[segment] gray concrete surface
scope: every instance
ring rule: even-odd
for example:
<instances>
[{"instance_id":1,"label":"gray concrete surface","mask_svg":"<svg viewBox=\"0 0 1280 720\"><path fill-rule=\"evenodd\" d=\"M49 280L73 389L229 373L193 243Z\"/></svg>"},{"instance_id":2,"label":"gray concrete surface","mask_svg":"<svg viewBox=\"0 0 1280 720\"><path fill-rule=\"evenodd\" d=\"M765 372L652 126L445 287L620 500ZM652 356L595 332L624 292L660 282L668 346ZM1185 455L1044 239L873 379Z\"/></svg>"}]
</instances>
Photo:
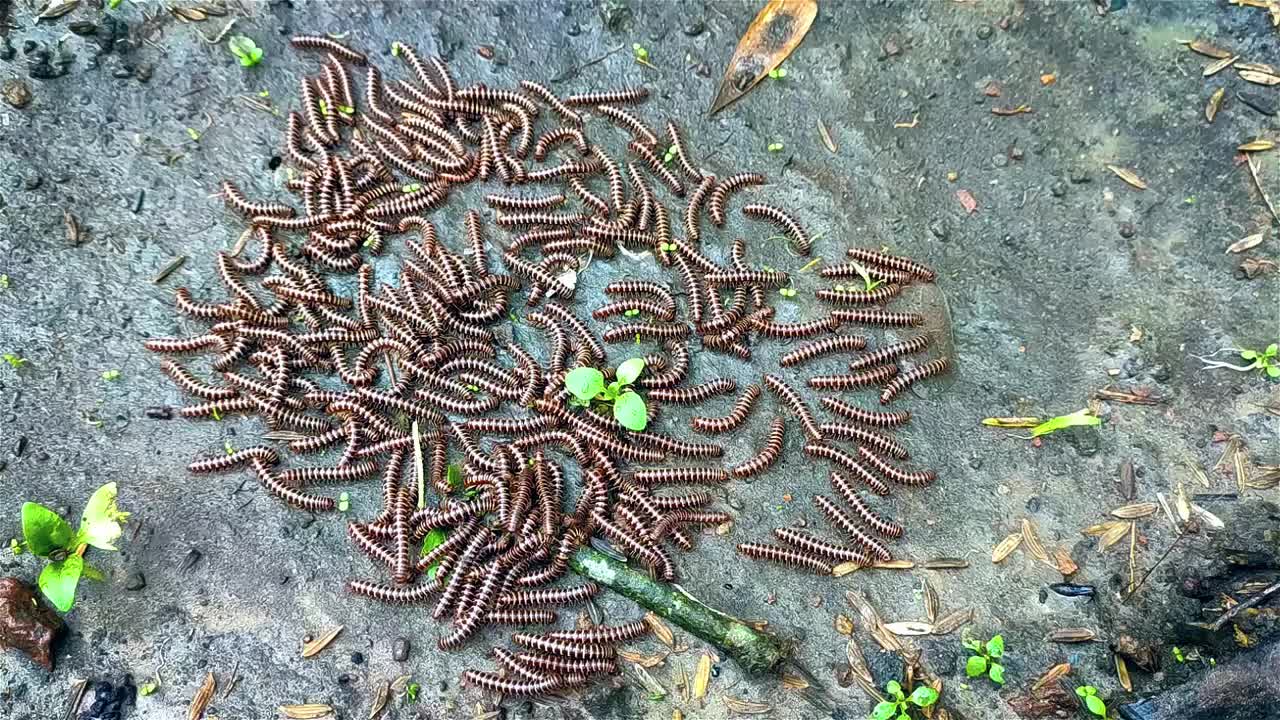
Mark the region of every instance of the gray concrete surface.
<instances>
[{"instance_id":1,"label":"gray concrete surface","mask_svg":"<svg viewBox=\"0 0 1280 720\"><path fill-rule=\"evenodd\" d=\"M1215 429L1241 434L1257 462L1277 462L1277 427L1259 410L1275 387L1255 375L1201 371L1194 356L1231 346L1261 347L1277 338L1275 275L1239 280L1225 246L1271 224L1233 147L1277 126L1235 98L1238 89L1277 96L1227 76L1200 77L1205 60L1177 42L1208 37L1258 62L1276 57L1277 37L1262 11L1216 3L1139 3L1101 18L1090 2L824 3L809 38L786 64L789 73L713 119L704 112L756 3L560 2L457 3L245 2L233 32L249 34L267 51L262 66L246 71L212 38L229 18L185 25L168 18L138 50L97 58L92 40L67 34L68 22L102 17L89 1L66 17L37 25L27 0L13 0L6 35L19 51L0 76L27 78L22 42L58 43L73 58L65 77L30 81L35 99L22 111L0 104L0 274L0 350L30 359L18 372L0 365L0 533L18 534L18 508L24 499L77 510L95 486L114 479L137 522L119 554L93 553L108 581L84 586L52 676L13 654L0 654L0 716L19 719L60 717L74 679L131 673L140 682L159 672L164 684L131 717L180 718L206 670L239 683L211 706L211 718L269 718L282 703L328 702L346 718L366 718L376 683L407 673L424 688L417 703L393 702L387 717L469 717L479 697L456 680L496 633L453 655L435 652L436 625L420 612L376 606L342 594L341 582L364 571L335 516L316 520L282 507L236 476L190 477L183 469L190 457L256 438L254 422L195 423L147 420L144 406L182 403L140 341L179 330L170 303L175 285L216 292L210 254L233 244L242 227L210 195L224 176L239 179L259 197L280 196L267 164L283 134L283 121L235 99L266 89L278 108L296 107L296 79L315 63L288 50L284 39L293 32L340 32L387 64L394 39L448 55L459 79L501 84L534 77L562 92L643 82L655 92L644 117L676 117L710 170L758 169L771 177L770 193L825 236L814 254L833 259L848 244L884 244L936 266L954 324L958 371L906 403L919 417L905 434L915 458L941 473L937 486L897 497L891 511L908 525L903 558L966 557L967 570L867 572L826 580L745 562L731 546L801 517L819 521L806 499L826 483L792 439L780 470L729 490L740 515L729 537L708 537L679 561L687 588L709 603L795 638L799 658L824 683L847 718L866 715L868 698L835 682L846 640L832 628L847 591L865 592L890 620L920 619L920 579L933 583L946 609L973 607L975 634L1003 633L1009 647L1007 690L965 680L959 635L921 641L926 666L945 677L944 703L956 718L1010 718L1003 701L1055 662L1070 661L1077 681L1122 699L1105 643L1058 647L1042 641L1047 629L1077 625L1159 639L1196 611L1176 590L1182 551L1125 607L1116 598L1128 572L1123 550L1100 554L1077 532L1124 502L1115 488L1116 468L1126 458L1138 464L1141 501L1193 480L1182 464L1216 462ZM705 706L648 696L629 673L620 692L597 691L553 710L512 705L508 717L668 717L725 718L724 694L774 703L774 718L817 717L816 712L773 680L749 680L722 662ZM1114 377L1168 398L1159 406L1109 405L1104 428L1051 435L1041 447L977 424L988 415L1055 415L1077 410ZM989 551L1025 517L1035 520L1048 547L1066 546L1101 596L1091 605L1041 604L1040 590L1061 576L1022 553L992 567ZM1148 569L1174 538L1160 515L1140 521L1139 567ZM691 674L702 647L693 643L651 673L671 691L679 666ZM300 659L301 637L339 624L346 630L320 657ZM1161 676L1135 675L1138 694L1170 686L1196 670L1176 667ZM760 370L703 355L701 374L752 377ZM160 6L126 0L113 14L136 28ZM34 580L39 566L27 555L0 559L0 571ZM798 269L799 262L755 237L753 253L780 268ZM1229 519L1235 505L1277 501L1275 490L1205 506ZM1134 167L1151 187L1139 193L1105 169L1105 163ZM858 631L881 683L900 671ZM1201 114L1212 89L1226 85L1229 101L1212 125ZM73 248L64 237L63 211L80 218L87 239ZM190 261L158 287L149 278L179 253ZM601 605L612 619L639 616L627 602L606 597ZM1264 185L1280 196L1275 154L1262 157ZM391 642L401 634L414 640L409 662L391 660ZM645 44L656 71L631 61L632 42ZM620 267L597 262L587 283L598 286ZM1025 103L1034 113L1000 118L989 109ZM375 489L354 492L353 513L376 501ZM820 118L839 146L832 155L817 136ZM972 191L980 207L967 215L954 194ZM184 573L179 563L194 548L203 558ZM145 576L145 589L125 590L131 572ZM1275 258L1270 237L1251 255ZM981 92L993 80L1003 87L998 99ZM1216 492L1233 485L1212 472ZM604 57L573 78L567 71Z\"/></svg>"}]
</instances>

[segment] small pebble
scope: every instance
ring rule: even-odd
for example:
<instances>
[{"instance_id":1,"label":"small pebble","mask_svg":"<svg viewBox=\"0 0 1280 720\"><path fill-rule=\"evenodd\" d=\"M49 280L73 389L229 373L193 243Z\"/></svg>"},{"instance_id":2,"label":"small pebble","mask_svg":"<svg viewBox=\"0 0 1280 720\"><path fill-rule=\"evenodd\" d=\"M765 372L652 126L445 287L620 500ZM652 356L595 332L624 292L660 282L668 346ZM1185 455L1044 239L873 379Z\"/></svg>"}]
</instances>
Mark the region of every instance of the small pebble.
<instances>
[{"instance_id":1,"label":"small pebble","mask_svg":"<svg viewBox=\"0 0 1280 720\"><path fill-rule=\"evenodd\" d=\"M145 409L144 413L147 418L158 420L169 420L173 418L173 409L168 406L151 406Z\"/></svg>"},{"instance_id":2,"label":"small pebble","mask_svg":"<svg viewBox=\"0 0 1280 720\"><path fill-rule=\"evenodd\" d=\"M976 30L978 39L987 40L992 36L993 32L992 28L988 25L983 25Z\"/></svg>"},{"instance_id":3,"label":"small pebble","mask_svg":"<svg viewBox=\"0 0 1280 720\"><path fill-rule=\"evenodd\" d=\"M29 443L27 436L23 435L18 438L14 446L13 453L14 457L21 457L24 453Z\"/></svg>"},{"instance_id":4,"label":"small pebble","mask_svg":"<svg viewBox=\"0 0 1280 720\"><path fill-rule=\"evenodd\" d=\"M351 662L356 665L364 664L365 659L364 655L359 651L351 653L350 658Z\"/></svg>"},{"instance_id":5,"label":"small pebble","mask_svg":"<svg viewBox=\"0 0 1280 720\"><path fill-rule=\"evenodd\" d=\"M1005 154L998 154L992 157L992 165L997 168L1001 168L1006 167L1009 163L1009 157Z\"/></svg>"},{"instance_id":6,"label":"small pebble","mask_svg":"<svg viewBox=\"0 0 1280 720\"><path fill-rule=\"evenodd\" d=\"M1273 99L1258 93L1243 91L1237 92L1237 98L1246 105L1260 113L1269 116L1274 116L1280 113L1280 103Z\"/></svg>"},{"instance_id":7,"label":"small pebble","mask_svg":"<svg viewBox=\"0 0 1280 720\"><path fill-rule=\"evenodd\" d=\"M7 79L0 87L0 94L8 104L17 109L21 109L27 106L33 97L30 88L25 81L18 79Z\"/></svg>"},{"instance_id":8,"label":"small pebble","mask_svg":"<svg viewBox=\"0 0 1280 720\"><path fill-rule=\"evenodd\" d=\"M1124 222L1119 225L1119 234L1124 238L1132 238L1136 233L1136 228L1131 222Z\"/></svg>"},{"instance_id":9,"label":"small pebble","mask_svg":"<svg viewBox=\"0 0 1280 720\"><path fill-rule=\"evenodd\" d=\"M701 34L705 31L705 24L701 19L697 19L685 24L681 31L688 37L695 37Z\"/></svg>"},{"instance_id":10,"label":"small pebble","mask_svg":"<svg viewBox=\"0 0 1280 720\"><path fill-rule=\"evenodd\" d=\"M932 234L937 238L944 241L948 236L948 232L946 224L941 220L935 220L930 223L929 228Z\"/></svg>"},{"instance_id":11,"label":"small pebble","mask_svg":"<svg viewBox=\"0 0 1280 720\"><path fill-rule=\"evenodd\" d=\"M1060 181L1053 183L1050 188L1051 194L1056 197L1063 197L1066 193L1066 185Z\"/></svg>"},{"instance_id":12,"label":"small pebble","mask_svg":"<svg viewBox=\"0 0 1280 720\"><path fill-rule=\"evenodd\" d=\"M133 571L127 576L125 582L125 589L131 591L140 591L146 587L146 583L145 576L139 571Z\"/></svg>"},{"instance_id":13,"label":"small pebble","mask_svg":"<svg viewBox=\"0 0 1280 720\"><path fill-rule=\"evenodd\" d=\"M403 662L408 659L411 645L409 639L402 637L394 639L392 650L392 655L394 661Z\"/></svg>"}]
</instances>

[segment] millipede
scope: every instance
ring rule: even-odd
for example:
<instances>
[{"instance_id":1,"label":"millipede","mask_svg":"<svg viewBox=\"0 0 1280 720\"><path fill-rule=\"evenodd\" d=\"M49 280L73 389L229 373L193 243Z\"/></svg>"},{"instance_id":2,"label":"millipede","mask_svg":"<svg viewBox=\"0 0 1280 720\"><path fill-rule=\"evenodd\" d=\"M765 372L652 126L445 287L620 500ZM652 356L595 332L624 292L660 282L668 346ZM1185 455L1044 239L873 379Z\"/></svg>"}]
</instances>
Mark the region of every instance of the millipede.
<instances>
[{"instance_id":1,"label":"millipede","mask_svg":"<svg viewBox=\"0 0 1280 720\"><path fill-rule=\"evenodd\" d=\"M905 471L892 465L867 447L862 446L858 448L859 456L869 464L884 477L896 483L908 486L923 486L931 484L936 480L936 474L933 470L915 471Z\"/></svg>"},{"instance_id":2,"label":"millipede","mask_svg":"<svg viewBox=\"0 0 1280 720\"><path fill-rule=\"evenodd\" d=\"M862 277L864 274L886 283L894 283L905 285L916 277L910 273L883 268L878 266L869 266L856 262L846 262L826 265L817 272L820 277L829 279Z\"/></svg>"},{"instance_id":3,"label":"millipede","mask_svg":"<svg viewBox=\"0 0 1280 720\"><path fill-rule=\"evenodd\" d=\"M521 652L516 655L516 659L528 666L547 672L566 674L613 674L617 672L617 662L615 658L598 659L568 658L536 652Z\"/></svg>"},{"instance_id":4,"label":"millipede","mask_svg":"<svg viewBox=\"0 0 1280 720\"><path fill-rule=\"evenodd\" d=\"M813 440L821 440L823 436L810 408L793 388L778 376L767 373L764 377L765 385L785 403L799 419L808 437Z\"/></svg>"},{"instance_id":5,"label":"millipede","mask_svg":"<svg viewBox=\"0 0 1280 720\"><path fill-rule=\"evenodd\" d=\"M862 522L872 530L886 537L897 538L903 536L904 528L899 524L892 521L886 520L872 510L850 484L848 480L837 471L832 471L830 475L831 485Z\"/></svg>"},{"instance_id":6,"label":"millipede","mask_svg":"<svg viewBox=\"0 0 1280 720\"><path fill-rule=\"evenodd\" d=\"M564 99L565 105L576 106L592 106L639 103L649 96L649 90L641 85L635 87L613 90L574 94Z\"/></svg>"},{"instance_id":7,"label":"millipede","mask_svg":"<svg viewBox=\"0 0 1280 720\"><path fill-rule=\"evenodd\" d=\"M909 354L920 353L930 345L930 336L922 334L905 341L887 345L872 352L858 357L849 364L849 370L855 371L878 366Z\"/></svg>"},{"instance_id":8,"label":"millipede","mask_svg":"<svg viewBox=\"0 0 1280 720\"><path fill-rule=\"evenodd\" d=\"M743 425L763 392L758 384L751 384L746 387L743 392L736 400L728 415L722 418L702 417L695 417L691 419L691 427L696 431L709 434L718 434L732 431Z\"/></svg>"},{"instance_id":9,"label":"millipede","mask_svg":"<svg viewBox=\"0 0 1280 720\"><path fill-rule=\"evenodd\" d=\"M890 560L892 556L888 549L876 539L866 534L842 509L826 496L818 494L813 496L813 503L824 515L832 525L846 534L849 539L863 546L878 560L884 562Z\"/></svg>"},{"instance_id":10,"label":"millipede","mask_svg":"<svg viewBox=\"0 0 1280 720\"><path fill-rule=\"evenodd\" d=\"M811 337L836 330L840 324L838 318L830 316L814 320L791 323L783 323L770 321L759 323L756 329L762 336L786 339L793 339Z\"/></svg>"},{"instance_id":11,"label":"millipede","mask_svg":"<svg viewBox=\"0 0 1280 720\"><path fill-rule=\"evenodd\" d=\"M774 545L759 543L741 543L736 546L739 553L752 559L766 561L811 571L823 575L830 575L833 570L832 566L818 558L793 549Z\"/></svg>"},{"instance_id":12,"label":"millipede","mask_svg":"<svg viewBox=\"0 0 1280 720\"><path fill-rule=\"evenodd\" d=\"M870 264L909 273L927 282L932 282L936 280L937 274L934 270L916 261L870 249L856 248L851 248L846 251L848 256L856 260Z\"/></svg>"},{"instance_id":13,"label":"millipede","mask_svg":"<svg viewBox=\"0 0 1280 720\"><path fill-rule=\"evenodd\" d=\"M885 302L899 295L902 289L901 285L897 283L887 283L870 290L852 289L820 289L815 292L817 299L833 304L842 305L877 304Z\"/></svg>"},{"instance_id":14,"label":"millipede","mask_svg":"<svg viewBox=\"0 0 1280 720\"><path fill-rule=\"evenodd\" d=\"M781 457L785 435L785 424L781 418L775 417L771 421L764 445L757 454L745 462L734 467L731 471L733 477L742 479L752 477L761 473L773 466Z\"/></svg>"},{"instance_id":15,"label":"millipede","mask_svg":"<svg viewBox=\"0 0 1280 720\"><path fill-rule=\"evenodd\" d=\"M897 427L907 424L911 418L910 411L895 411L891 412L867 410L853 405L839 398L823 397L820 402L829 411L862 424L874 427Z\"/></svg>"},{"instance_id":16,"label":"millipede","mask_svg":"<svg viewBox=\"0 0 1280 720\"><path fill-rule=\"evenodd\" d=\"M919 313L889 311L878 309L868 309L848 310L836 309L831 312L831 316L843 323L890 327L916 327L925 324L925 316Z\"/></svg>"},{"instance_id":17,"label":"millipede","mask_svg":"<svg viewBox=\"0 0 1280 720\"><path fill-rule=\"evenodd\" d=\"M324 36L304 35L297 35L290 38L290 44L297 48L324 51L344 61L357 65L367 65L367 56L337 41Z\"/></svg>"},{"instance_id":18,"label":"millipede","mask_svg":"<svg viewBox=\"0 0 1280 720\"><path fill-rule=\"evenodd\" d=\"M854 456L844 450L819 442L812 442L804 445L804 452L811 456L825 459L841 466L846 470L865 482L872 491L882 496L890 494L889 487L877 477L866 470Z\"/></svg>"},{"instance_id":19,"label":"millipede","mask_svg":"<svg viewBox=\"0 0 1280 720\"><path fill-rule=\"evenodd\" d=\"M684 484L721 484L729 480L729 473L721 468L701 467L669 467L665 468L636 470L630 476L633 481L649 487L660 485Z\"/></svg>"},{"instance_id":20,"label":"millipede","mask_svg":"<svg viewBox=\"0 0 1280 720\"><path fill-rule=\"evenodd\" d=\"M706 274L706 280L709 284L717 286L741 286L758 285L768 287L782 287L787 285L790 281L788 274L784 272L759 270L729 270L727 271L713 272Z\"/></svg>"},{"instance_id":21,"label":"millipede","mask_svg":"<svg viewBox=\"0 0 1280 720\"><path fill-rule=\"evenodd\" d=\"M829 422L820 424L819 428L826 437L853 440L866 445L874 449L891 455L904 461L908 456L908 451L899 441L886 435L851 424Z\"/></svg>"},{"instance_id":22,"label":"millipede","mask_svg":"<svg viewBox=\"0 0 1280 720\"><path fill-rule=\"evenodd\" d=\"M790 239L798 252L802 255L809 255L812 248L812 241L801 225L786 211L774 206L765 204L749 204L742 208L743 214L748 217L765 219L774 223L782 229Z\"/></svg>"},{"instance_id":23,"label":"millipede","mask_svg":"<svg viewBox=\"0 0 1280 720\"><path fill-rule=\"evenodd\" d=\"M717 227L723 227L726 221L725 204L730 193L745 187L764 183L766 179L763 175L755 173L742 173L727 177L716 186L710 195L708 203L710 216Z\"/></svg>"},{"instance_id":24,"label":"millipede","mask_svg":"<svg viewBox=\"0 0 1280 720\"><path fill-rule=\"evenodd\" d=\"M949 370L950 362L948 358L944 357L926 362L911 369L888 382L883 389L880 398L881 404L889 404L896 396L909 387L920 380L942 374Z\"/></svg>"},{"instance_id":25,"label":"millipede","mask_svg":"<svg viewBox=\"0 0 1280 720\"><path fill-rule=\"evenodd\" d=\"M818 538L808 533L791 528L775 528L772 533L781 542L794 548L796 552L802 553L823 561L852 562L865 567L873 564L872 557L862 550L837 545Z\"/></svg>"},{"instance_id":26,"label":"millipede","mask_svg":"<svg viewBox=\"0 0 1280 720\"><path fill-rule=\"evenodd\" d=\"M714 396L734 392L737 388L737 382L731 379L720 378L697 385L683 388L657 389L649 391L649 397L660 402L691 405L700 403Z\"/></svg>"},{"instance_id":27,"label":"millipede","mask_svg":"<svg viewBox=\"0 0 1280 720\"><path fill-rule=\"evenodd\" d=\"M807 381L810 387L827 390L847 390L881 384L898 373L897 365L889 364L854 373L815 376L811 376Z\"/></svg>"},{"instance_id":28,"label":"millipede","mask_svg":"<svg viewBox=\"0 0 1280 720\"><path fill-rule=\"evenodd\" d=\"M864 349L867 341L866 337L857 335L833 335L805 344L781 357L778 363L785 368L805 363L825 355L837 352L846 352Z\"/></svg>"},{"instance_id":29,"label":"millipede","mask_svg":"<svg viewBox=\"0 0 1280 720\"><path fill-rule=\"evenodd\" d=\"M598 105L593 109L601 115L624 129L629 131L646 145L657 145L658 137L650 130L634 115L620 108L609 105Z\"/></svg>"}]
</instances>

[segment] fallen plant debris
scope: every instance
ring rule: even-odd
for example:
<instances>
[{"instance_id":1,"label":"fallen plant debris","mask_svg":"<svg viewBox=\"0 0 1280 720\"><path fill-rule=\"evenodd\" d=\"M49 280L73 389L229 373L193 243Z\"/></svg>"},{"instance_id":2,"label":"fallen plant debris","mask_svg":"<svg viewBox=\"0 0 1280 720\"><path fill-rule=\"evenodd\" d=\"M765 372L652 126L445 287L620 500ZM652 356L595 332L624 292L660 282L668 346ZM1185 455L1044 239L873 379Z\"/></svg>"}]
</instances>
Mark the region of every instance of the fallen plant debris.
<instances>
[{"instance_id":1,"label":"fallen plant debris","mask_svg":"<svg viewBox=\"0 0 1280 720\"><path fill-rule=\"evenodd\" d=\"M741 98L779 66L801 43L817 15L818 7L816 0L769 0L743 34L725 72L718 91L711 105L710 114L714 114Z\"/></svg>"}]
</instances>

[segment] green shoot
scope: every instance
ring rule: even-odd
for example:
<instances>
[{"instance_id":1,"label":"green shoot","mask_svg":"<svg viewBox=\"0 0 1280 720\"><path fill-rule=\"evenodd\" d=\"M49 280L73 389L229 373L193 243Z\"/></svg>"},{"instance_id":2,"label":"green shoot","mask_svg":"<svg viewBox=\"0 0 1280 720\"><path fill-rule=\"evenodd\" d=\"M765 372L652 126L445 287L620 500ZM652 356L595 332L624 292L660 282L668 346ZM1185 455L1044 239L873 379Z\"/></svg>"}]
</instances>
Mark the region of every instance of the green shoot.
<instances>
[{"instance_id":1,"label":"green shoot","mask_svg":"<svg viewBox=\"0 0 1280 720\"><path fill-rule=\"evenodd\" d=\"M932 706L939 699L939 693L932 688L925 686L919 686L912 692L910 696L906 696L900 683L895 680L891 680L885 685L885 689L890 699L878 703L874 708L870 716L870 720L910 720L909 711L912 706L923 708Z\"/></svg>"},{"instance_id":2,"label":"green shoot","mask_svg":"<svg viewBox=\"0 0 1280 720\"><path fill-rule=\"evenodd\" d=\"M12 353L4 353L0 358L4 360L9 366L15 370L19 370L30 361Z\"/></svg>"},{"instance_id":3,"label":"green shoot","mask_svg":"<svg viewBox=\"0 0 1280 720\"><path fill-rule=\"evenodd\" d=\"M768 73L768 77L775 80L785 78L787 74L786 69L780 67L769 71Z\"/></svg>"},{"instance_id":4,"label":"green shoot","mask_svg":"<svg viewBox=\"0 0 1280 720\"><path fill-rule=\"evenodd\" d=\"M410 702L415 702L417 701L420 688L419 684L415 682L408 682L405 688L405 692Z\"/></svg>"},{"instance_id":5,"label":"green shoot","mask_svg":"<svg viewBox=\"0 0 1280 720\"><path fill-rule=\"evenodd\" d=\"M638 43L633 43L632 48L634 57L637 63L653 68L655 67L649 62L649 50Z\"/></svg>"},{"instance_id":6,"label":"green shoot","mask_svg":"<svg viewBox=\"0 0 1280 720\"><path fill-rule=\"evenodd\" d=\"M0 274L0 289L9 289L10 285L10 280L8 274Z\"/></svg>"},{"instance_id":7,"label":"green shoot","mask_svg":"<svg viewBox=\"0 0 1280 720\"><path fill-rule=\"evenodd\" d=\"M664 164L669 164L673 161L677 154L677 150L675 145L671 145L665 152L663 160Z\"/></svg>"},{"instance_id":8,"label":"green shoot","mask_svg":"<svg viewBox=\"0 0 1280 720\"><path fill-rule=\"evenodd\" d=\"M616 369L614 381L606 385L603 373L594 367L577 367L565 376L565 385L573 396L571 403L586 408L594 401L611 404L614 418L624 427L633 431L643 431L647 424L647 409L642 397L628 386L632 385L643 371L645 364L643 358L633 358L624 362Z\"/></svg>"},{"instance_id":9,"label":"green shoot","mask_svg":"<svg viewBox=\"0 0 1280 720\"><path fill-rule=\"evenodd\" d=\"M197 142L201 139L201 133L193 128L186 128L186 132L192 141Z\"/></svg>"},{"instance_id":10,"label":"green shoot","mask_svg":"<svg viewBox=\"0 0 1280 720\"><path fill-rule=\"evenodd\" d=\"M1178 646L1174 646L1172 649L1173 656L1178 663L1185 663L1186 657L1183 651Z\"/></svg>"},{"instance_id":11,"label":"green shoot","mask_svg":"<svg viewBox=\"0 0 1280 720\"><path fill-rule=\"evenodd\" d=\"M228 40L228 49L238 60L241 66L245 68L253 67L261 62L264 53L253 40L243 35L235 35Z\"/></svg>"},{"instance_id":12,"label":"green shoot","mask_svg":"<svg viewBox=\"0 0 1280 720\"><path fill-rule=\"evenodd\" d=\"M30 502L24 503L21 510L23 534L26 546L32 553L49 561L41 571L38 582L41 591L58 610L66 613L73 607L76 589L82 576L97 577L99 573L84 562L83 555L88 546L104 550L117 550L113 543L122 533L121 524L127 520L129 514L118 509L117 502L117 488L115 483L108 483L94 492L85 507L78 530L73 530L68 522L45 506ZM11 541L11 551L16 545L16 541Z\"/></svg>"},{"instance_id":13,"label":"green shoot","mask_svg":"<svg viewBox=\"0 0 1280 720\"><path fill-rule=\"evenodd\" d=\"M319 109L322 116L328 116L330 113L330 109L327 102L324 98L319 98L318 103Z\"/></svg>"},{"instance_id":14,"label":"green shoot","mask_svg":"<svg viewBox=\"0 0 1280 720\"><path fill-rule=\"evenodd\" d=\"M114 9L118 8L122 1L123 0L108 0L107 8L114 10Z\"/></svg>"},{"instance_id":15,"label":"green shoot","mask_svg":"<svg viewBox=\"0 0 1280 720\"><path fill-rule=\"evenodd\" d=\"M117 380L120 378L121 374L120 370L116 369L110 369L102 372L101 376L104 381L112 382Z\"/></svg>"},{"instance_id":16,"label":"green shoot","mask_svg":"<svg viewBox=\"0 0 1280 720\"><path fill-rule=\"evenodd\" d=\"M678 248L677 244L670 242L665 242L660 244L659 249L663 252L676 252Z\"/></svg>"},{"instance_id":17,"label":"green shoot","mask_svg":"<svg viewBox=\"0 0 1280 720\"><path fill-rule=\"evenodd\" d=\"M883 283L883 280L877 280L873 281L867 268L863 265L855 261L851 261L864 283L865 287L865 292L870 292Z\"/></svg>"},{"instance_id":18,"label":"green shoot","mask_svg":"<svg viewBox=\"0 0 1280 720\"><path fill-rule=\"evenodd\" d=\"M401 48L402 46L400 42L394 41L390 47L391 53L393 57L398 57L401 53Z\"/></svg>"},{"instance_id":19,"label":"green shoot","mask_svg":"<svg viewBox=\"0 0 1280 720\"><path fill-rule=\"evenodd\" d=\"M1240 354L1242 359L1253 361L1248 369L1256 369L1264 373L1267 377L1274 378L1280 377L1280 361L1277 357L1278 347L1277 343L1271 343L1264 351L1242 350Z\"/></svg>"},{"instance_id":20,"label":"green shoot","mask_svg":"<svg viewBox=\"0 0 1280 720\"><path fill-rule=\"evenodd\" d=\"M350 497L348 492L343 492L339 495L337 507L340 512L347 512L350 508Z\"/></svg>"},{"instance_id":21,"label":"green shoot","mask_svg":"<svg viewBox=\"0 0 1280 720\"><path fill-rule=\"evenodd\" d=\"M768 145L767 148L768 151L774 153L782 151L784 147L783 143L779 142L773 142Z\"/></svg>"},{"instance_id":22,"label":"green shoot","mask_svg":"<svg viewBox=\"0 0 1280 720\"><path fill-rule=\"evenodd\" d=\"M794 298L796 294L796 290L793 288L779 288L779 294L784 297L789 298Z\"/></svg>"},{"instance_id":23,"label":"green shoot","mask_svg":"<svg viewBox=\"0 0 1280 720\"><path fill-rule=\"evenodd\" d=\"M11 553L15 556L22 554L23 550L22 544L15 538L11 538L9 546Z\"/></svg>"},{"instance_id":24,"label":"green shoot","mask_svg":"<svg viewBox=\"0 0 1280 720\"><path fill-rule=\"evenodd\" d=\"M1084 426L1101 426L1103 419L1094 415L1086 408L1070 414L1052 418L1032 428L1031 438L1043 436L1069 427Z\"/></svg>"},{"instance_id":25,"label":"green shoot","mask_svg":"<svg viewBox=\"0 0 1280 720\"><path fill-rule=\"evenodd\" d=\"M437 547L444 543L448 536L447 530L441 528L433 528L424 539L421 553L424 557ZM426 576L428 581L434 580L440 566L440 561L436 560L427 569Z\"/></svg>"},{"instance_id":26,"label":"green shoot","mask_svg":"<svg viewBox=\"0 0 1280 720\"><path fill-rule=\"evenodd\" d=\"M995 635L984 644L971 638L966 634L962 642L965 647L975 654L968 658L965 668L967 677L979 677L985 675L992 681L1000 685L1004 685L1004 666L997 661L1004 656L1004 643L1002 635Z\"/></svg>"},{"instance_id":27,"label":"green shoot","mask_svg":"<svg viewBox=\"0 0 1280 720\"><path fill-rule=\"evenodd\" d=\"M337 109L339 113L345 116L350 116L355 113L355 108L351 106L343 105L338 105Z\"/></svg>"},{"instance_id":28,"label":"green shoot","mask_svg":"<svg viewBox=\"0 0 1280 720\"><path fill-rule=\"evenodd\" d=\"M1092 686L1082 686L1076 688L1076 694L1083 699L1089 712L1103 718L1107 717L1107 709L1104 701L1098 695L1097 687Z\"/></svg>"},{"instance_id":29,"label":"green shoot","mask_svg":"<svg viewBox=\"0 0 1280 720\"><path fill-rule=\"evenodd\" d=\"M220 421L222 418L220 413L215 406L212 410L212 416L215 421Z\"/></svg>"},{"instance_id":30,"label":"green shoot","mask_svg":"<svg viewBox=\"0 0 1280 720\"><path fill-rule=\"evenodd\" d=\"M235 454L235 449L229 441L224 441L224 449L225 453L229 456Z\"/></svg>"},{"instance_id":31,"label":"green shoot","mask_svg":"<svg viewBox=\"0 0 1280 720\"><path fill-rule=\"evenodd\" d=\"M419 192L422 188L421 184L417 183L409 183L404 185L401 189L403 193L408 194Z\"/></svg>"},{"instance_id":32,"label":"green shoot","mask_svg":"<svg viewBox=\"0 0 1280 720\"><path fill-rule=\"evenodd\" d=\"M629 317L634 317L640 314L640 310L637 308L632 308L624 311L624 316Z\"/></svg>"},{"instance_id":33,"label":"green shoot","mask_svg":"<svg viewBox=\"0 0 1280 720\"><path fill-rule=\"evenodd\" d=\"M159 686L158 682L150 681L142 684L138 686L138 691L140 695L145 697L153 694L158 690Z\"/></svg>"},{"instance_id":34,"label":"green shoot","mask_svg":"<svg viewBox=\"0 0 1280 720\"><path fill-rule=\"evenodd\" d=\"M270 97L270 91L265 89L258 92L258 96L265 99Z\"/></svg>"}]
</instances>

